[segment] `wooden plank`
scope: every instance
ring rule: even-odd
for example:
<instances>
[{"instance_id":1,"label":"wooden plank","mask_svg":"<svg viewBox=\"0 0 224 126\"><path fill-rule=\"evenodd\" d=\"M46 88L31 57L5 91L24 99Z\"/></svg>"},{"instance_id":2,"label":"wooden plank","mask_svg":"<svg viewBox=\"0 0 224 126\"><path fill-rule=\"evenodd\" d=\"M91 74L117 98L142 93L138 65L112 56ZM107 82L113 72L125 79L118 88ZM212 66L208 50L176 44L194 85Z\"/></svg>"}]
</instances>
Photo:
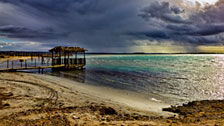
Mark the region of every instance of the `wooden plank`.
<instances>
[{"instance_id":1,"label":"wooden plank","mask_svg":"<svg viewBox=\"0 0 224 126\"><path fill-rule=\"evenodd\" d=\"M52 66L46 66L32 67L21 68L23 67L16 68L14 68L12 69L13 68L0 69L0 72L12 71L23 70L37 69L41 69L54 68L61 68L66 66L64 65L56 65Z\"/></svg>"},{"instance_id":2,"label":"wooden plank","mask_svg":"<svg viewBox=\"0 0 224 126\"><path fill-rule=\"evenodd\" d=\"M82 64L78 65L70 65L69 67L64 64L63 65L59 65L47 66L31 67L29 67L23 68L25 67L21 68L23 67L16 68L12 68L14 69L10 68L0 69L0 72L7 72L11 71L24 70L39 69L55 68L63 68L64 67L66 69L72 69L79 68L79 69L84 67L85 65Z\"/></svg>"}]
</instances>

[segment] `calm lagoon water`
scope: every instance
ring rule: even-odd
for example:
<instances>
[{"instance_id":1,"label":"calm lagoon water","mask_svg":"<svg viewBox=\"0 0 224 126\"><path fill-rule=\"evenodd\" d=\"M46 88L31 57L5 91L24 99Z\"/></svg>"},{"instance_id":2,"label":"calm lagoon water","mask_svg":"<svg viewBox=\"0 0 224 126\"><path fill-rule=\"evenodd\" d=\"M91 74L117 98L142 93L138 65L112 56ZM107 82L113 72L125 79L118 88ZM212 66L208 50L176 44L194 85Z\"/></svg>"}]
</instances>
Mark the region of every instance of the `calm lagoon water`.
<instances>
[{"instance_id":1,"label":"calm lagoon water","mask_svg":"<svg viewBox=\"0 0 224 126\"><path fill-rule=\"evenodd\" d=\"M65 76L69 76L79 81L90 84L93 84L97 86L108 86L114 88L132 91L137 92L143 94L147 97L152 95L157 96L157 100L158 99L171 104L181 103L194 100L217 99L224 99L224 55L187 55L87 55L87 65L85 71L72 71L60 72Z\"/></svg>"}]
</instances>

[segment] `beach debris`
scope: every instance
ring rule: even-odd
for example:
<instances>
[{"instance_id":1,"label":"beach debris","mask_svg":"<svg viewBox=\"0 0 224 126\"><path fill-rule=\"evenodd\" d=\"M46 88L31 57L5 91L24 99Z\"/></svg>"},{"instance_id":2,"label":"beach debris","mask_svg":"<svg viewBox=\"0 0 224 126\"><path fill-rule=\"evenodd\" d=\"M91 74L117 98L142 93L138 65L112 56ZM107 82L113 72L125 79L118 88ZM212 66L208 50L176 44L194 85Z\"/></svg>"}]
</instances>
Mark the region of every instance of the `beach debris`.
<instances>
[{"instance_id":1,"label":"beach debris","mask_svg":"<svg viewBox=\"0 0 224 126\"><path fill-rule=\"evenodd\" d=\"M117 114L116 110L111 107L102 106L100 110L99 110L101 115L112 115Z\"/></svg>"},{"instance_id":2,"label":"beach debris","mask_svg":"<svg viewBox=\"0 0 224 126\"><path fill-rule=\"evenodd\" d=\"M78 117L74 115L74 116L71 117L74 119L79 119L79 117Z\"/></svg>"},{"instance_id":3,"label":"beach debris","mask_svg":"<svg viewBox=\"0 0 224 126\"><path fill-rule=\"evenodd\" d=\"M162 101L154 98L151 98L152 101L160 102Z\"/></svg>"},{"instance_id":4,"label":"beach debris","mask_svg":"<svg viewBox=\"0 0 224 126\"><path fill-rule=\"evenodd\" d=\"M163 111L167 111L177 113L179 114L179 121L186 123L195 123L208 120L217 120L221 119L221 121L224 117L224 101L222 100L205 100L203 101L196 101L190 102L187 104L183 104L183 106L172 106L169 108L164 108ZM175 119L175 118L176 117L172 118Z\"/></svg>"},{"instance_id":5,"label":"beach debris","mask_svg":"<svg viewBox=\"0 0 224 126\"><path fill-rule=\"evenodd\" d=\"M2 106L7 107L11 106L10 105L9 103L6 103Z\"/></svg>"}]
</instances>

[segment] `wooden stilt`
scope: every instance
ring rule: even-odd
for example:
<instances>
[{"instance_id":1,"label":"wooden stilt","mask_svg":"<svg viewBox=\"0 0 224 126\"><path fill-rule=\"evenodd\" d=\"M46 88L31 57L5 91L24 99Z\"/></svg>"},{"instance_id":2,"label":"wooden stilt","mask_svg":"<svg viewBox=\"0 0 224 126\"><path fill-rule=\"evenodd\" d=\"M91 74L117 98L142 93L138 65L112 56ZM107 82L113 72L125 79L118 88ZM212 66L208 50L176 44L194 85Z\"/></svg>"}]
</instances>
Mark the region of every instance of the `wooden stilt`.
<instances>
[{"instance_id":1,"label":"wooden stilt","mask_svg":"<svg viewBox=\"0 0 224 126\"><path fill-rule=\"evenodd\" d=\"M36 58L35 61L35 68L37 66L36 62Z\"/></svg>"},{"instance_id":2,"label":"wooden stilt","mask_svg":"<svg viewBox=\"0 0 224 126\"><path fill-rule=\"evenodd\" d=\"M27 68L27 60L25 60L25 68Z\"/></svg>"},{"instance_id":3,"label":"wooden stilt","mask_svg":"<svg viewBox=\"0 0 224 126\"><path fill-rule=\"evenodd\" d=\"M9 60L7 60L7 68L9 68Z\"/></svg>"},{"instance_id":4,"label":"wooden stilt","mask_svg":"<svg viewBox=\"0 0 224 126\"><path fill-rule=\"evenodd\" d=\"M77 51L75 54L75 64L78 64L77 59Z\"/></svg>"},{"instance_id":5,"label":"wooden stilt","mask_svg":"<svg viewBox=\"0 0 224 126\"><path fill-rule=\"evenodd\" d=\"M13 68L13 60L12 62L12 70Z\"/></svg>"},{"instance_id":6,"label":"wooden stilt","mask_svg":"<svg viewBox=\"0 0 224 126\"><path fill-rule=\"evenodd\" d=\"M70 54L68 52L68 68L70 64L70 55L69 57Z\"/></svg>"},{"instance_id":7,"label":"wooden stilt","mask_svg":"<svg viewBox=\"0 0 224 126\"><path fill-rule=\"evenodd\" d=\"M86 65L86 56L84 51L84 65Z\"/></svg>"},{"instance_id":8,"label":"wooden stilt","mask_svg":"<svg viewBox=\"0 0 224 126\"><path fill-rule=\"evenodd\" d=\"M41 63L43 66L44 62L44 58L45 57L41 56Z\"/></svg>"}]
</instances>

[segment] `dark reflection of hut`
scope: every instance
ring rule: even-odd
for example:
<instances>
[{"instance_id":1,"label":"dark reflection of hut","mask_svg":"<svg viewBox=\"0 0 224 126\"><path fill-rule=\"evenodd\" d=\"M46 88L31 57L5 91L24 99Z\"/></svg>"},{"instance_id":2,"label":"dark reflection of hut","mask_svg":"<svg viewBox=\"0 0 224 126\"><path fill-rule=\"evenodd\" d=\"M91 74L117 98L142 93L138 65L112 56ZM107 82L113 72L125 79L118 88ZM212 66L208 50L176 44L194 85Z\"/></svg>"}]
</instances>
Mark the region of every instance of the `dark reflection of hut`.
<instances>
[{"instance_id":1,"label":"dark reflection of hut","mask_svg":"<svg viewBox=\"0 0 224 126\"><path fill-rule=\"evenodd\" d=\"M85 78L86 80L85 75L86 77L86 71L84 70L70 70L62 71L54 70L56 71L52 71L51 74L57 76L63 77L64 78L68 78L78 82L85 83Z\"/></svg>"}]
</instances>

